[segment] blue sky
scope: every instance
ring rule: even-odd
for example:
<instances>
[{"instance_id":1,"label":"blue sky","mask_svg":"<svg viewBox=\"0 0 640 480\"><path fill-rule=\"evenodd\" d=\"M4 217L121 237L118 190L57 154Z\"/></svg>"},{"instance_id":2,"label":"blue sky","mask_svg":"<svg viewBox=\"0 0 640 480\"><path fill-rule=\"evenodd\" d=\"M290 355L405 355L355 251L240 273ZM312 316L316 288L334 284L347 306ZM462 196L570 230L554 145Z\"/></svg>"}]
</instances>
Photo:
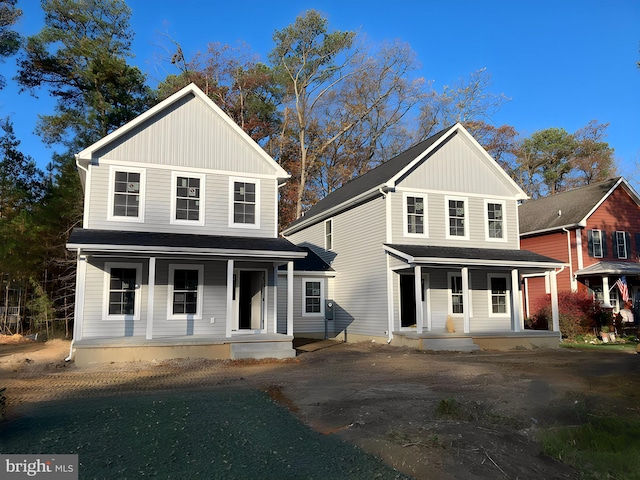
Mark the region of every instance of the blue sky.
<instances>
[{"instance_id":1,"label":"blue sky","mask_svg":"<svg viewBox=\"0 0 640 480\"><path fill-rule=\"evenodd\" d=\"M318 10L327 18L331 29L360 31L372 42L400 39L412 47L422 65L421 76L431 81L438 91L481 68L486 68L493 80L492 93L503 93L511 99L492 119L495 125L510 124L525 137L544 128L559 127L573 133L593 119L609 124L607 140L615 152L619 173L630 179L637 189L640 184L640 71L636 64L640 59L640 4L637 0L583 1L574 0L470 1L447 2L426 0L393 2L373 0L312 1L248 0L233 2L214 0L127 0L132 12L131 24L135 34L132 62L148 75L151 87L173 70L162 59L171 45L164 33L179 42L188 58L211 42L234 44L243 40L266 62L266 54L273 46L272 33L292 23L298 15L311 8ZM27 93L18 94L18 88L11 78L15 73L15 60L10 58L0 67L9 84L0 93L0 117L11 117L23 151L44 167L53 153L33 134L38 114L52 113L53 103L43 91L36 100ZM24 13L16 29L25 36L37 33L43 25L43 15L38 0L17 0Z\"/></svg>"}]
</instances>

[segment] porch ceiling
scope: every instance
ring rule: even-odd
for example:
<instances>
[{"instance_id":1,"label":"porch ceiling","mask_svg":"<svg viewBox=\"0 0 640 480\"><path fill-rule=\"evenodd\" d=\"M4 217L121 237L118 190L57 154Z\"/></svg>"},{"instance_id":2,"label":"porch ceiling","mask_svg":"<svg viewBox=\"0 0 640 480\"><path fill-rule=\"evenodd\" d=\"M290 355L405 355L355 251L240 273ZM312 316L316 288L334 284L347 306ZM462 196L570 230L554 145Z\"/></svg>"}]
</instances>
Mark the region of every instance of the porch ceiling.
<instances>
[{"instance_id":1,"label":"porch ceiling","mask_svg":"<svg viewBox=\"0 0 640 480\"><path fill-rule=\"evenodd\" d=\"M640 264L633 262L622 262L602 261L575 272L577 276L602 275L640 275Z\"/></svg>"},{"instance_id":2,"label":"porch ceiling","mask_svg":"<svg viewBox=\"0 0 640 480\"><path fill-rule=\"evenodd\" d=\"M113 253L164 254L186 254L228 257L239 257L264 258L272 260L290 260L303 258L307 255L306 251L283 238L263 238L165 233L159 232L143 232L100 230L77 228L72 232L66 247L72 249L80 249L86 252Z\"/></svg>"},{"instance_id":3,"label":"porch ceiling","mask_svg":"<svg viewBox=\"0 0 640 480\"><path fill-rule=\"evenodd\" d=\"M416 245L384 244L385 251L404 259L408 264L481 266L496 267L541 268L545 269L560 268L566 264L558 260L525 250L492 249L459 247L451 247Z\"/></svg>"}]
</instances>

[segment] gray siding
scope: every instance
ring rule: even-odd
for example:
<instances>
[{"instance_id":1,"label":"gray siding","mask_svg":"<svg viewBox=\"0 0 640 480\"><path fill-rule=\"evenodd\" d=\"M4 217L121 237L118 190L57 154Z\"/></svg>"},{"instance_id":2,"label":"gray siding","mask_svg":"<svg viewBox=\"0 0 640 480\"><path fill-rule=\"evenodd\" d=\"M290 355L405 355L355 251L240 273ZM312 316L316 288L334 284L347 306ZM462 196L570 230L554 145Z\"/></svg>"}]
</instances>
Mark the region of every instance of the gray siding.
<instances>
[{"instance_id":1,"label":"gray siding","mask_svg":"<svg viewBox=\"0 0 640 480\"><path fill-rule=\"evenodd\" d=\"M122 137L106 146L97 153L97 157L122 161L164 165L175 167L190 167L250 174L274 175L274 166L257 152L252 144L248 142L217 113L207 106L201 99L189 95Z\"/></svg>"},{"instance_id":2,"label":"gray siding","mask_svg":"<svg viewBox=\"0 0 640 480\"><path fill-rule=\"evenodd\" d=\"M416 168L405 178L401 180L400 186L404 187L456 192L465 192L469 194L488 194L496 196L512 196L516 193L513 185L506 179L497 163L488 159L475 146L461 135L457 135Z\"/></svg>"},{"instance_id":3,"label":"gray siding","mask_svg":"<svg viewBox=\"0 0 640 480\"><path fill-rule=\"evenodd\" d=\"M88 223L84 228L118 230L163 232L172 231L181 233L259 237L274 237L277 222L276 199L276 179L254 179L260 186L260 229L229 227L230 181L230 175L207 173L203 190L204 196L205 225L170 224L173 214L171 207L171 199L173 192L172 170L163 168L146 168L146 187L143 193L145 206L144 223L108 220L110 167L106 164L91 166L91 184L88 193Z\"/></svg>"},{"instance_id":4,"label":"gray siding","mask_svg":"<svg viewBox=\"0 0 640 480\"><path fill-rule=\"evenodd\" d=\"M517 203L513 199L505 201L506 241L486 241L485 200L498 201L495 197L489 196L485 197L467 196L463 193L455 192L426 192L416 189L412 191L397 191L391 193L392 225L392 243L401 244L417 244L441 246L463 247L468 246L490 248L519 249L519 239L517 233L518 224L517 215ZM427 198L427 215L428 237L404 236L404 224L406 220L403 197L405 193L413 193L422 195ZM446 196L462 197L466 198L468 207L469 240L446 238L448 226L446 214Z\"/></svg>"},{"instance_id":5,"label":"gray siding","mask_svg":"<svg viewBox=\"0 0 640 480\"><path fill-rule=\"evenodd\" d=\"M337 253L324 251L324 223L322 222L287 237L294 243L312 248L336 270L336 285L334 298L336 302L336 332L347 329L348 333L361 335L384 336L388 329L387 310L386 258L383 249L386 234L385 221L385 201L382 196L333 217L334 249Z\"/></svg>"},{"instance_id":6,"label":"gray siding","mask_svg":"<svg viewBox=\"0 0 640 480\"><path fill-rule=\"evenodd\" d=\"M334 293L333 286L334 282L332 278L320 276L312 276L301 274L294 274L293 285L294 294L293 297L293 331L295 335L299 336L306 333L314 333L316 334L324 332L325 326L324 315L310 316L302 316L302 285L303 279L312 279L324 282L325 299L333 299ZM278 333L286 333L287 325L287 275L280 274L278 278ZM333 324L331 323L329 327L329 332L333 332Z\"/></svg>"}]
</instances>

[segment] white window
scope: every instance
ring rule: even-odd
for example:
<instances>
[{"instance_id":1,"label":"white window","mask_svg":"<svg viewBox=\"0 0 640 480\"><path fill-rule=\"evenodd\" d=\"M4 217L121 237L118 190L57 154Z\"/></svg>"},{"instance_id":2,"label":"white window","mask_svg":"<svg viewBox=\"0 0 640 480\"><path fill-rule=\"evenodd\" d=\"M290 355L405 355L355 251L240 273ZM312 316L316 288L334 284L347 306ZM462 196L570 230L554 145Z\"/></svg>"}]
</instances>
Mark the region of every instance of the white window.
<instances>
[{"instance_id":1,"label":"white window","mask_svg":"<svg viewBox=\"0 0 640 480\"><path fill-rule=\"evenodd\" d=\"M427 219L427 199L426 195L418 194L406 193L403 195L404 203L404 211L405 215L404 230L405 236L417 236L424 237L428 236Z\"/></svg>"},{"instance_id":2,"label":"white window","mask_svg":"<svg viewBox=\"0 0 640 480\"><path fill-rule=\"evenodd\" d=\"M500 275L488 274L489 298L489 308L490 316L510 316L509 292L508 283L509 281L507 275Z\"/></svg>"},{"instance_id":3,"label":"white window","mask_svg":"<svg viewBox=\"0 0 640 480\"><path fill-rule=\"evenodd\" d=\"M445 197L446 214L447 224L446 237L449 238L468 239L468 212L467 199L458 197Z\"/></svg>"},{"instance_id":4,"label":"white window","mask_svg":"<svg viewBox=\"0 0 640 480\"><path fill-rule=\"evenodd\" d=\"M205 176L201 175L173 172L172 177L173 193L171 198L172 202L172 212L171 223L204 225L204 198Z\"/></svg>"},{"instance_id":5,"label":"white window","mask_svg":"<svg viewBox=\"0 0 640 480\"><path fill-rule=\"evenodd\" d=\"M333 248L333 224L332 219L325 221L325 250L332 250Z\"/></svg>"},{"instance_id":6,"label":"white window","mask_svg":"<svg viewBox=\"0 0 640 480\"><path fill-rule=\"evenodd\" d=\"M303 293L302 291L302 308L303 316L324 316L324 279L312 279L306 278L302 280Z\"/></svg>"},{"instance_id":7,"label":"white window","mask_svg":"<svg viewBox=\"0 0 640 480\"><path fill-rule=\"evenodd\" d=\"M260 184L258 180L245 178L230 177L230 219L229 223L231 227L254 228L260 228Z\"/></svg>"},{"instance_id":8,"label":"white window","mask_svg":"<svg viewBox=\"0 0 640 480\"><path fill-rule=\"evenodd\" d=\"M203 289L203 265L171 264L169 268L168 307L168 319L202 319Z\"/></svg>"},{"instance_id":9,"label":"white window","mask_svg":"<svg viewBox=\"0 0 640 480\"><path fill-rule=\"evenodd\" d=\"M588 230L589 242L589 247L590 253L594 257L598 258L602 258L604 250L603 245L603 238L602 231L598 230Z\"/></svg>"},{"instance_id":10,"label":"white window","mask_svg":"<svg viewBox=\"0 0 640 480\"><path fill-rule=\"evenodd\" d=\"M103 318L111 320L138 320L140 317L141 298L140 291L142 264L118 263L105 263L104 288Z\"/></svg>"},{"instance_id":11,"label":"white window","mask_svg":"<svg viewBox=\"0 0 640 480\"><path fill-rule=\"evenodd\" d=\"M615 245L614 246L616 254L616 258L622 259L626 259L628 257L627 252L627 236L626 232L622 231L615 231L613 236Z\"/></svg>"},{"instance_id":12,"label":"white window","mask_svg":"<svg viewBox=\"0 0 640 480\"><path fill-rule=\"evenodd\" d=\"M145 175L145 171L141 169L136 169L113 166L110 169L109 204L108 219L113 220L133 222L144 222Z\"/></svg>"},{"instance_id":13,"label":"white window","mask_svg":"<svg viewBox=\"0 0 640 480\"><path fill-rule=\"evenodd\" d=\"M464 312L462 281L462 276L458 274L452 274L448 274L449 290L449 301L450 305L449 312L451 314L463 314Z\"/></svg>"},{"instance_id":14,"label":"white window","mask_svg":"<svg viewBox=\"0 0 640 480\"><path fill-rule=\"evenodd\" d=\"M505 201L485 200L486 239L489 241L501 241L506 240L505 215Z\"/></svg>"}]
</instances>

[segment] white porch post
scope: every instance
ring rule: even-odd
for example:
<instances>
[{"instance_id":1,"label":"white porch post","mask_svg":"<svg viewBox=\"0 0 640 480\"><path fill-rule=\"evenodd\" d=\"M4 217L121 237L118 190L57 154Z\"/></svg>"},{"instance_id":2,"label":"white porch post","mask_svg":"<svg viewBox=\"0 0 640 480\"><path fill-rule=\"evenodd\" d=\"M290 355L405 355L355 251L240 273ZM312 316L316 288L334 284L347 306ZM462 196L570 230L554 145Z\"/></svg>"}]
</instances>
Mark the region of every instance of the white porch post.
<instances>
[{"instance_id":1,"label":"white porch post","mask_svg":"<svg viewBox=\"0 0 640 480\"><path fill-rule=\"evenodd\" d=\"M550 272L549 278L551 299L552 322L553 326L553 331L560 332L559 319L559 311L557 291L557 284L556 271L554 270Z\"/></svg>"},{"instance_id":2,"label":"white porch post","mask_svg":"<svg viewBox=\"0 0 640 480\"><path fill-rule=\"evenodd\" d=\"M603 306L606 307L610 307L611 305L610 299L611 301L610 293L609 280L608 276L604 275L602 276L603 294Z\"/></svg>"},{"instance_id":3,"label":"white porch post","mask_svg":"<svg viewBox=\"0 0 640 480\"><path fill-rule=\"evenodd\" d=\"M422 270L421 266L417 265L414 268L414 280L415 300L416 322L416 330L419 334L423 332L424 324L423 304L422 299Z\"/></svg>"},{"instance_id":4,"label":"white porch post","mask_svg":"<svg viewBox=\"0 0 640 480\"><path fill-rule=\"evenodd\" d=\"M233 284L234 262L232 258L227 261L227 278L226 313L226 336L227 338L231 337L232 326L233 320L233 290L234 286Z\"/></svg>"},{"instance_id":5,"label":"white porch post","mask_svg":"<svg viewBox=\"0 0 640 480\"><path fill-rule=\"evenodd\" d=\"M511 288L512 314L514 330L516 332L522 331L523 327L523 322L524 320L521 311L521 306L519 284L519 277L517 269L511 269Z\"/></svg>"},{"instance_id":6,"label":"white porch post","mask_svg":"<svg viewBox=\"0 0 640 480\"><path fill-rule=\"evenodd\" d=\"M294 264L292 260L287 263L287 330L286 334L289 336L293 336L293 276Z\"/></svg>"},{"instance_id":7,"label":"white porch post","mask_svg":"<svg viewBox=\"0 0 640 480\"><path fill-rule=\"evenodd\" d=\"M278 315L278 295L277 291L278 281L278 264L274 263L274 268L273 299L273 333L277 333Z\"/></svg>"},{"instance_id":8,"label":"white porch post","mask_svg":"<svg viewBox=\"0 0 640 480\"><path fill-rule=\"evenodd\" d=\"M469 286L469 271L468 267L463 267L461 270L462 283L463 303L463 310L464 318L463 329L464 333L470 333L470 316L471 306Z\"/></svg>"},{"instance_id":9,"label":"white porch post","mask_svg":"<svg viewBox=\"0 0 640 480\"><path fill-rule=\"evenodd\" d=\"M146 340L151 340L153 335L153 328L154 306L155 284L156 261L156 257L150 257L149 260L148 283L148 292L147 313L146 336Z\"/></svg>"},{"instance_id":10,"label":"white porch post","mask_svg":"<svg viewBox=\"0 0 640 480\"><path fill-rule=\"evenodd\" d=\"M87 256L82 254L80 250L78 250L76 280L76 302L74 312L74 327L73 338L74 342L82 339L83 325L85 294L86 268L87 268Z\"/></svg>"}]
</instances>

